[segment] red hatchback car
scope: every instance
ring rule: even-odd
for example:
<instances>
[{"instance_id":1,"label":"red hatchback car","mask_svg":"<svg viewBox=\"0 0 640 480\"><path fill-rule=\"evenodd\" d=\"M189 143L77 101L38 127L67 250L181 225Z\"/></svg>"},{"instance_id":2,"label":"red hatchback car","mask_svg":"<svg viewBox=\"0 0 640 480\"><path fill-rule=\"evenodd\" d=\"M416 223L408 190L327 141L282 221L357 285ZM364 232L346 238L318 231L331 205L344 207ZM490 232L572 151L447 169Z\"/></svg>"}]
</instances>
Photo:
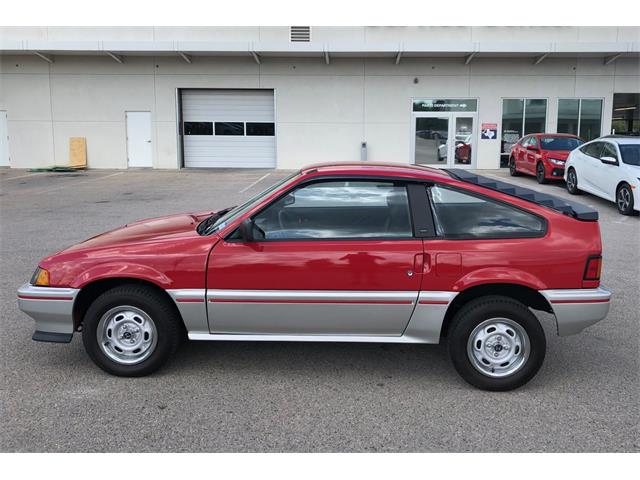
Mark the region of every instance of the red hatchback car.
<instances>
[{"instance_id":1,"label":"red hatchback car","mask_svg":"<svg viewBox=\"0 0 640 480\"><path fill-rule=\"evenodd\" d=\"M574 135L564 134L532 134L524 137L512 148L509 161L510 175L515 176L521 173L535 176L539 183L545 183L549 180L563 180L565 162L570 152L584 143L582 139Z\"/></svg>"},{"instance_id":2,"label":"red hatchback car","mask_svg":"<svg viewBox=\"0 0 640 480\"><path fill-rule=\"evenodd\" d=\"M457 169L445 170L389 164L357 163L312 166L297 172L242 205L213 212L174 215L132 223L90 239L41 260L30 282L18 290L18 306L36 321L35 341L70 342L74 332L81 332L86 351L99 367L117 376L139 376L154 372L170 357L183 337L203 341L301 341L447 344L455 369L470 383L486 390L509 390L524 384L538 372L546 352L545 334L532 309L554 313L559 335L571 335L606 317L611 293L600 286L601 243L597 212L578 204Z\"/></svg>"}]
</instances>

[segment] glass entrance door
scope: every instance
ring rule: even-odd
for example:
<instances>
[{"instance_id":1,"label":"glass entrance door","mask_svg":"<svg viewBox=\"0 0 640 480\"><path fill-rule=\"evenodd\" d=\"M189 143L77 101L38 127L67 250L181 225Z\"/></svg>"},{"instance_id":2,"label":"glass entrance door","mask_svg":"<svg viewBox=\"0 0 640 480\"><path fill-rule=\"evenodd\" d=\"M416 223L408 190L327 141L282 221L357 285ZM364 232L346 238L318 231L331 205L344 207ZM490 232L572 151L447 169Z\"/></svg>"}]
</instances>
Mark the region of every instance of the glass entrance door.
<instances>
[{"instance_id":1,"label":"glass entrance door","mask_svg":"<svg viewBox=\"0 0 640 480\"><path fill-rule=\"evenodd\" d=\"M454 137L451 143L451 147L453 151L452 160L449 164L450 166L471 165L474 151L474 143L475 133L473 116L466 116L454 115Z\"/></svg>"},{"instance_id":2,"label":"glass entrance door","mask_svg":"<svg viewBox=\"0 0 640 480\"><path fill-rule=\"evenodd\" d=\"M417 114L415 118L414 145L414 164L447 167L471 166L474 160L476 131L475 124L475 115L451 113L431 114Z\"/></svg>"},{"instance_id":3,"label":"glass entrance door","mask_svg":"<svg viewBox=\"0 0 640 480\"><path fill-rule=\"evenodd\" d=\"M421 165L439 165L446 166L447 159L449 155L449 133L450 115L443 115L439 116L434 116L416 117L415 122L414 163Z\"/></svg>"}]
</instances>

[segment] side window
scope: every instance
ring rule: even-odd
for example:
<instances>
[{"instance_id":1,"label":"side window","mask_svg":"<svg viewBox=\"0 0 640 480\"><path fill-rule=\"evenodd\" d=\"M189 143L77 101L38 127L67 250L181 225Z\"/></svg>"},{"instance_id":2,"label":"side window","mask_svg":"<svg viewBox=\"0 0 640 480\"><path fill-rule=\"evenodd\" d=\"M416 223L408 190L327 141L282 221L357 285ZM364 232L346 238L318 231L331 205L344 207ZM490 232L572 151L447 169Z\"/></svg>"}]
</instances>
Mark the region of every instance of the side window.
<instances>
[{"instance_id":1,"label":"side window","mask_svg":"<svg viewBox=\"0 0 640 480\"><path fill-rule=\"evenodd\" d=\"M600 154L602 147L602 142L595 142L588 144L581 148L582 152L587 155L596 158L600 159Z\"/></svg>"},{"instance_id":2,"label":"side window","mask_svg":"<svg viewBox=\"0 0 640 480\"><path fill-rule=\"evenodd\" d=\"M607 157L611 157L619 161L617 152L615 146L612 144L607 142L603 142L603 147L601 152L599 156L599 158Z\"/></svg>"},{"instance_id":3,"label":"side window","mask_svg":"<svg viewBox=\"0 0 640 480\"><path fill-rule=\"evenodd\" d=\"M533 136L530 138L529 145L534 147L536 148L539 148L539 145L537 137Z\"/></svg>"},{"instance_id":4,"label":"side window","mask_svg":"<svg viewBox=\"0 0 640 480\"><path fill-rule=\"evenodd\" d=\"M519 209L490 199L469 194L443 186L434 186L429 189L432 208L437 235L453 239L530 237L544 235L546 228L546 224L544 220L537 216Z\"/></svg>"},{"instance_id":5,"label":"side window","mask_svg":"<svg viewBox=\"0 0 640 480\"><path fill-rule=\"evenodd\" d=\"M409 238L413 236L407 190L405 186L389 182L367 181L327 181L304 186L279 199L254 217L255 237L270 240L323 239L376 238Z\"/></svg>"},{"instance_id":6,"label":"side window","mask_svg":"<svg viewBox=\"0 0 640 480\"><path fill-rule=\"evenodd\" d=\"M520 145L525 148L527 147L531 138L532 137L525 137L520 141Z\"/></svg>"}]
</instances>

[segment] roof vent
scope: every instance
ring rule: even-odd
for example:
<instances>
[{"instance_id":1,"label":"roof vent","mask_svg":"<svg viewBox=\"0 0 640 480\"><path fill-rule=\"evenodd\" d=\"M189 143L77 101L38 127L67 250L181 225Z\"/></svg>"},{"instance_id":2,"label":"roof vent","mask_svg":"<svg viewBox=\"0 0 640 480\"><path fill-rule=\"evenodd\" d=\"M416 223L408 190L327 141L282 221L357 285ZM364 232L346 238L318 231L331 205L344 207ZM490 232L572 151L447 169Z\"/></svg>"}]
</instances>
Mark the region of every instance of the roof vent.
<instances>
[{"instance_id":1,"label":"roof vent","mask_svg":"<svg viewBox=\"0 0 640 480\"><path fill-rule=\"evenodd\" d=\"M310 42L311 32L311 26L290 26L290 42Z\"/></svg>"}]
</instances>

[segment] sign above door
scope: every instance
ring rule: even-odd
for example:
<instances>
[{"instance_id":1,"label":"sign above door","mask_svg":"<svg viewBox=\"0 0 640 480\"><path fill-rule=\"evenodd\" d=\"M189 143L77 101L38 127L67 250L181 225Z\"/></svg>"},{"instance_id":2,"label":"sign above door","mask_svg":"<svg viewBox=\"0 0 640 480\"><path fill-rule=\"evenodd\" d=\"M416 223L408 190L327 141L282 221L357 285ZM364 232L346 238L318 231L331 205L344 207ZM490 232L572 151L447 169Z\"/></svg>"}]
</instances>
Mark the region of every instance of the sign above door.
<instances>
[{"instance_id":1,"label":"sign above door","mask_svg":"<svg viewBox=\"0 0 640 480\"><path fill-rule=\"evenodd\" d=\"M413 99L413 112L477 112L477 99Z\"/></svg>"}]
</instances>

